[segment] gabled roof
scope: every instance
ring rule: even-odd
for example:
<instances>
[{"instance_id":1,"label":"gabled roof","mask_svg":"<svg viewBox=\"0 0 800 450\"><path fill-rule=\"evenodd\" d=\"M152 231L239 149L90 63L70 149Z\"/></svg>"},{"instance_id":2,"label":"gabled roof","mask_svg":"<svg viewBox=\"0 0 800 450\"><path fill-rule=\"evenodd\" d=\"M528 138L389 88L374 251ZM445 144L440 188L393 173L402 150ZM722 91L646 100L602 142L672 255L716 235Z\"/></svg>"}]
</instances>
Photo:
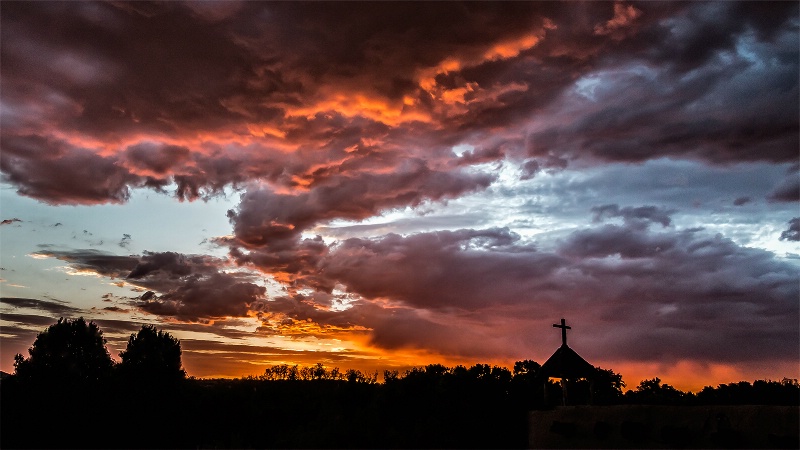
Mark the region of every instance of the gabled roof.
<instances>
[{"instance_id":1,"label":"gabled roof","mask_svg":"<svg viewBox=\"0 0 800 450\"><path fill-rule=\"evenodd\" d=\"M540 370L540 376L544 377L565 378L571 379L580 378L589 378L594 376L595 372L595 368L580 356L576 352L566 345L561 345L556 351L542 366Z\"/></svg>"}]
</instances>

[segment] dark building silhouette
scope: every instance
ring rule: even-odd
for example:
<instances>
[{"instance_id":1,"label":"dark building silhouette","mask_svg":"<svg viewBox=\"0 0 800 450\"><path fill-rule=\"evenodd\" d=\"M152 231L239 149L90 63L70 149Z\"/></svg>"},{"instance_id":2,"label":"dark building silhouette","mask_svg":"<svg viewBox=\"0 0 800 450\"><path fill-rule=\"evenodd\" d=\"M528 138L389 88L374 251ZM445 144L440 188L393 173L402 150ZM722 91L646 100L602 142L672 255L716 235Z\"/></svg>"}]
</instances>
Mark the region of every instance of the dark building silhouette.
<instances>
[{"instance_id":1,"label":"dark building silhouette","mask_svg":"<svg viewBox=\"0 0 800 450\"><path fill-rule=\"evenodd\" d=\"M560 324L553 324L553 327L561 328L562 336L562 344L556 351L542 366L540 370L540 375L545 383L551 378L557 378L561 379L562 393L562 405L566 405L568 401L566 386L566 380L575 380L583 378L589 380L590 384L590 396L593 389L593 381L595 377L596 371L594 367L567 345L567 339L566 330L572 328L566 325L565 319L562 318ZM547 396L547 389L545 385L544 395Z\"/></svg>"}]
</instances>

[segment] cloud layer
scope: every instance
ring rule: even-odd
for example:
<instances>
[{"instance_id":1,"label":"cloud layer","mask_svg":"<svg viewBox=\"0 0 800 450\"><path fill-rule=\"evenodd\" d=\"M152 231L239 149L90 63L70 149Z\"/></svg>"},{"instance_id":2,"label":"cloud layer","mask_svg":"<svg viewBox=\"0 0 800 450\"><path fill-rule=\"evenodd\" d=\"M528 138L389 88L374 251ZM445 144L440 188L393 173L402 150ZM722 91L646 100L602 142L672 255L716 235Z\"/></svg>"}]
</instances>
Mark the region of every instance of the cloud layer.
<instances>
[{"instance_id":1,"label":"cloud layer","mask_svg":"<svg viewBox=\"0 0 800 450\"><path fill-rule=\"evenodd\" d=\"M699 159L715 163L796 160L798 112L797 4L767 3L668 4L657 3L380 5L301 5L242 3L198 7L190 2L145 6L132 4L32 5L4 4L2 174L22 194L57 204L125 202L133 188L171 189L181 199L193 199L253 181L267 182L272 190L351 188L342 178L353 172L374 177L372 185L392 184L409 159L424 158L427 169L445 176L464 164L529 158L527 167L552 164L552 158L638 161L661 156ZM477 149L461 161L453 158L450 147L468 143Z\"/></svg>"},{"instance_id":2,"label":"cloud layer","mask_svg":"<svg viewBox=\"0 0 800 450\"><path fill-rule=\"evenodd\" d=\"M48 253L81 269L123 277L127 282L150 290L133 300L133 306L150 313L182 320L205 321L227 317L259 316L266 332L291 335L363 330L373 345L383 349L418 348L471 357L518 356L512 344L519 316L547 321L554 310L580 323L592 323L591 330L583 330L583 348L596 357L659 361L687 358L727 363L765 359L791 359L800 342L795 319L799 317L796 267L762 250L742 247L725 238L694 229L675 230L668 226L670 218L652 207L627 208L607 204L596 211L614 211L626 218L622 224L600 224L568 234L553 252L520 243L520 237L506 229L439 231L402 236L392 234L372 239L351 238L323 248L314 258L293 258L297 266L289 294L265 298L265 288L248 281L248 276L220 271L224 261L167 253L124 258L131 272L117 272L120 259L81 252ZM487 341L480 330L492 321L503 325L506 331ZM247 259L254 267L267 273L275 270L274 260ZM352 304L342 311L331 307L344 296ZM527 332L535 337L545 332ZM291 250L302 251L303 244Z\"/></svg>"},{"instance_id":3,"label":"cloud layer","mask_svg":"<svg viewBox=\"0 0 800 450\"><path fill-rule=\"evenodd\" d=\"M800 101L799 9L793 2L737 2L287 3L237 2L1 3L2 115L0 166L3 181L21 195L52 205L126 204L139 189L169 194L179 201L194 201L236 191L240 200L227 212L231 233L210 240L228 256L177 253L161 247L131 255L53 245L40 248L33 256L59 259L73 270L107 277L136 292L114 311L130 310L189 327L255 317L259 336L351 339L364 353L412 350L443 356L521 358L550 339L548 322L564 315L585 328L581 342L587 356L603 360L649 362L703 361L730 364L759 361L797 361L798 275L796 261L768 249L798 241ZM9 296L4 304L58 313L61 304ZM146 244L133 226L115 237L116 251Z\"/></svg>"}]
</instances>

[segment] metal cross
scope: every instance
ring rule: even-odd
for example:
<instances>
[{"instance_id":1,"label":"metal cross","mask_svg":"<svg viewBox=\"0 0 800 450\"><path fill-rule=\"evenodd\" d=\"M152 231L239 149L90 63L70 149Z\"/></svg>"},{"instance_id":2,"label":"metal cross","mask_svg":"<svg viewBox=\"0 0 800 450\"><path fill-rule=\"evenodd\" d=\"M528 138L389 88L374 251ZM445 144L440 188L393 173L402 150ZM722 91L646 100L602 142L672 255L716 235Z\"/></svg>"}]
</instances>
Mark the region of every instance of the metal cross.
<instances>
[{"instance_id":1,"label":"metal cross","mask_svg":"<svg viewBox=\"0 0 800 450\"><path fill-rule=\"evenodd\" d=\"M553 327L560 328L561 328L562 336L562 346L567 346L567 342L566 331L567 329L571 329L571 327L566 325L565 323L565 319L562 318L561 321L560 325L558 324L553 324Z\"/></svg>"}]
</instances>

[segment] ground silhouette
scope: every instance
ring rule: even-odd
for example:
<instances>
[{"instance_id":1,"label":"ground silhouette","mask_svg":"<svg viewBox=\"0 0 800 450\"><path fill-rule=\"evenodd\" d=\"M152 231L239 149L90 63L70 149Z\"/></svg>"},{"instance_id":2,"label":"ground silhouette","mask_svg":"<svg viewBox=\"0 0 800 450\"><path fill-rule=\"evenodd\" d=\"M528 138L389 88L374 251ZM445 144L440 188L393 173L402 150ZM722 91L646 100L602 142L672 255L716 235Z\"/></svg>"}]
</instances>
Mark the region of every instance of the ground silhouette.
<instances>
[{"instance_id":1,"label":"ground silhouette","mask_svg":"<svg viewBox=\"0 0 800 450\"><path fill-rule=\"evenodd\" d=\"M517 361L511 369L483 364L449 367L435 363L403 372L385 371L380 383L377 374L327 367L320 363L312 366L275 365L258 375L239 379L186 379L180 364L180 343L168 334L147 325L130 338L120 364L109 364L100 331L93 322L61 320L36 337L27 360L19 355L16 373L0 381L0 448L312 448L525 448L528 444L528 413L532 410L552 408L560 399L561 386L539 378L541 366L533 360ZM656 379L642 381L636 388L623 394L623 378L611 370L598 368L592 397L596 404L765 404L800 405L800 389L796 380L742 382L705 388L696 394L678 390ZM572 400L589 401L589 383L584 380L569 380ZM63 374L69 374L57 384L50 383ZM543 389L549 389L546 403Z\"/></svg>"}]
</instances>

